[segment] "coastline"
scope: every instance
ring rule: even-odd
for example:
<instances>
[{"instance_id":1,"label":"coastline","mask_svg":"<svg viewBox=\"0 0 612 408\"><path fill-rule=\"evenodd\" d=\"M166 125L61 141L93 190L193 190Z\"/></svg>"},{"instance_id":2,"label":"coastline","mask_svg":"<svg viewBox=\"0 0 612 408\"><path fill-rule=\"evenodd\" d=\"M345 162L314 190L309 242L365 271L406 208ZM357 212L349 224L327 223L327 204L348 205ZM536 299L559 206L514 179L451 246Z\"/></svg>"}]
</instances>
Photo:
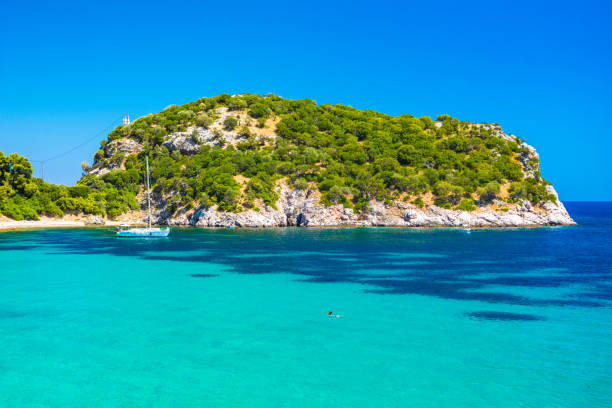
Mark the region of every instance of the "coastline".
<instances>
[{"instance_id":1,"label":"coastline","mask_svg":"<svg viewBox=\"0 0 612 408\"><path fill-rule=\"evenodd\" d=\"M205 208L182 209L173 214L168 214L163 210L153 213L153 221L158 224L173 226L224 227L230 226L241 227L273 227L296 226L321 227L360 226L417 227L460 227L467 225L474 227L525 227L565 225L576 225L575 221L570 216L551 185L546 189L556 198L556 202L547 201L535 206L524 200L504 210L498 210L493 207L478 208L472 211L466 211L455 209L447 209L432 205L427 208L420 208L411 203L404 202L399 200L389 203L371 200L367 210L358 214L340 204L328 206L322 204L318 195L312 191L292 190L280 185L278 191L279 198L274 207L262 204L260 211L249 210L236 213L222 211L215 205Z\"/></svg>"},{"instance_id":2,"label":"coastline","mask_svg":"<svg viewBox=\"0 0 612 408\"><path fill-rule=\"evenodd\" d=\"M60 219L56 220L51 219L41 220L27 220L17 221L13 220L9 221L0 221L0 232L14 231L17 230L40 229L70 228L86 226L84 222L68 221Z\"/></svg>"},{"instance_id":3,"label":"coastline","mask_svg":"<svg viewBox=\"0 0 612 408\"><path fill-rule=\"evenodd\" d=\"M0 233L9 232L46 229L45 230L76 228L78 229L87 228L103 228L114 227L125 223L109 220L101 224L94 224L83 221L72 221L60 219L42 219L37 221L33 220L12 221L0 221ZM323 225L296 226L292 225L275 226L271 225L259 225L235 226L239 229L267 229L286 228L290 227L315 229L352 228L387 228L391 229L400 228L405 228L417 230L440 229L459 229L463 227L459 225L429 224L427 225L402 225L398 224L390 225L386 225L362 224L357 223L353 224ZM505 225L485 225L471 226L472 230L481 229L510 229L560 227L565 227L577 225L576 223L569 223L565 224L527 224ZM227 225L207 225L175 224L170 226L174 228L215 229L226 229ZM134 222L130 225L137 226L147 225L146 223L138 222ZM153 226L167 226L167 224L153 224Z\"/></svg>"},{"instance_id":4,"label":"coastline","mask_svg":"<svg viewBox=\"0 0 612 408\"><path fill-rule=\"evenodd\" d=\"M352 210L341 205L325 206L321 204L319 198L304 191L290 190L283 187L279 192L280 197L275 208L266 205L259 211L249 210L237 213L220 211L216 205L206 208L180 210L170 216L158 207L152 215L152 224L179 227L221 228L228 227L267 228L296 226L301 227L395 227L422 228L457 228L467 225L473 228L510 228L576 225L563 204L557 197L557 202L547 201L536 207L524 201L503 212L489 207L468 211L445 209L433 205L425 209L418 208L411 204L397 201L390 204L371 201L369 210L362 214L355 214ZM16 221L0 215L0 231L31 229L74 228L128 225L146 225L146 213L142 211L131 211L111 220L99 216L85 215L67 215L62 218L42 217L37 221ZM548 190L558 197L551 185Z\"/></svg>"},{"instance_id":5,"label":"coastline","mask_svg":"<svg viewBox=\"0 0 612 408\"><path fill-rule=\"evenodd\" d=\"M105 228L117 226L119 224L111 223L100 225L89 224L82 222L72 222L59 220L54 222L28 221L16 221L12 223L8 223L0 222L0 233L33 230L76 229ZM305 227L287 226L255 226L235 227L238 229L273 229L292 228L327 229L344 228L348 229L355 228L386 228L390 229L405 228L415 230L442 229L460 229L460 226L437 225L416 226L402 225L373 225L351 224L344 224L342 225L321 225ZM523 229L527 228L531 229L553 227L568 227L578 225L576 224L540 225L528 225L502 226L489 225L487 226L475 226L471 227L472 230L483 229ZM171 228L186 229L227 229L223 226L203 226L181 225L172 225ZM166 225L157 224L153 224L154 227L163 227ZM144 225L139 223L133 225Z\"/></svg>"}]
</instances>

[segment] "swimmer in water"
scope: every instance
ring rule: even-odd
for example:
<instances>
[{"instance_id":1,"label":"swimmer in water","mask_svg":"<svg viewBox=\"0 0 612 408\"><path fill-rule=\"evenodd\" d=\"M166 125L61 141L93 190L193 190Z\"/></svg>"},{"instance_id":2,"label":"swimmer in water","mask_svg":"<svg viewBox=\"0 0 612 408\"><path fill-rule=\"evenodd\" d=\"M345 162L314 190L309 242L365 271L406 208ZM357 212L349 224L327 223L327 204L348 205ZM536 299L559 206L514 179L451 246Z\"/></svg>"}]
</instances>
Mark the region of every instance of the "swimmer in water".
<instances>
[{"instance_id":1,"label":"swimmer in water","mask_svg":"<svg viewBox=\"0 0 612 408\"><path fill-rule=\"evenodd\" d=\"M335 314L334 315L332 311L329 311L328 313L328 317L343 317L343 315Z\"/></svg>"}]
</instances>

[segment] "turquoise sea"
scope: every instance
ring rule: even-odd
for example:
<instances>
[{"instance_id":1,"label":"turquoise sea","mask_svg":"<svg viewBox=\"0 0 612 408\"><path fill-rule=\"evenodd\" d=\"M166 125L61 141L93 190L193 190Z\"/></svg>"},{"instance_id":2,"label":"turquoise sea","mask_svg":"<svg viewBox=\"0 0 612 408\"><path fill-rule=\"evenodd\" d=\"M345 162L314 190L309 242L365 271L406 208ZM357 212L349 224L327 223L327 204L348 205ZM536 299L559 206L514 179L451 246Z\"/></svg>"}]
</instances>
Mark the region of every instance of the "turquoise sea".
<instances>
[{"instance_id":1,"label":"turquoise sea","mask_svg":"<svg viewBox=\"0 0 612 408\"><path fill-rule=\"evenodd\" d=\"M208 230L174 229L168 239L117 239L111 229L62 229L0 233L0 407L327 407L612 407L612 203L568 203L567 208L580 225L575 227L516 229L479 229L467 234L455 229L392 229L388 228ZM343 318L327 317L329 310Z\"/></svg>"}]
</instances>

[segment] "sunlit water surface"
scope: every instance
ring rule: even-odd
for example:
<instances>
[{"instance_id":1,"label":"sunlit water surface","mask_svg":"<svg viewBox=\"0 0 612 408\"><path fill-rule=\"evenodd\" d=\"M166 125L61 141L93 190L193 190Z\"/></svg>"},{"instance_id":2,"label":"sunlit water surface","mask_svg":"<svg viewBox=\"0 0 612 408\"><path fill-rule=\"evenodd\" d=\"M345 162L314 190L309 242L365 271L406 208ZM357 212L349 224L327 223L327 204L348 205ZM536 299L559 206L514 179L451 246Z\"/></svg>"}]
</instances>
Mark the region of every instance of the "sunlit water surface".
<instances>
[{"instance_id":1,"label":"sunlit water surface","mask_svg":"<svg viewBox=\"0 0 612 408\"><path fill-rule=\"evenodd\" d=\"M201 230L174 229L169 239L117 239L110 229L74 229L0 233L0 407L540 407L612 407L612 203L568 203L568 208L580 225L576 227L461 231L452 229L426 230L370 228L340 229ZM345 317L327 318L330 310Z\"/></svg>"}]
</instances>

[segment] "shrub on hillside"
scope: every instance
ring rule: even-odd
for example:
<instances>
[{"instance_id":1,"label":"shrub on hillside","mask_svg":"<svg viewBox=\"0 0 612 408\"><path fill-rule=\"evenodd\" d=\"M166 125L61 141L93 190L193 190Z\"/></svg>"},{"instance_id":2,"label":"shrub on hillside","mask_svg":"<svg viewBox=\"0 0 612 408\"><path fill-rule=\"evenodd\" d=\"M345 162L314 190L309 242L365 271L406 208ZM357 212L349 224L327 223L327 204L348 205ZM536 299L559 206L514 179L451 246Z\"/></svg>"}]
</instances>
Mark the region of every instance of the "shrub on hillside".
<instances>
[{"instance_id":1,"label":"shrub on hillside","mask_svg":"<svg viewBox=\"0 0 612 408\"><path fill-rule=\"evenodd\" d=\"M224 123L225 128L230 131L235 129L236 128L238 124L238 119L235 117L233 116L229 116L225 118L223 123Z\"/></svg>"}]
</instances>

